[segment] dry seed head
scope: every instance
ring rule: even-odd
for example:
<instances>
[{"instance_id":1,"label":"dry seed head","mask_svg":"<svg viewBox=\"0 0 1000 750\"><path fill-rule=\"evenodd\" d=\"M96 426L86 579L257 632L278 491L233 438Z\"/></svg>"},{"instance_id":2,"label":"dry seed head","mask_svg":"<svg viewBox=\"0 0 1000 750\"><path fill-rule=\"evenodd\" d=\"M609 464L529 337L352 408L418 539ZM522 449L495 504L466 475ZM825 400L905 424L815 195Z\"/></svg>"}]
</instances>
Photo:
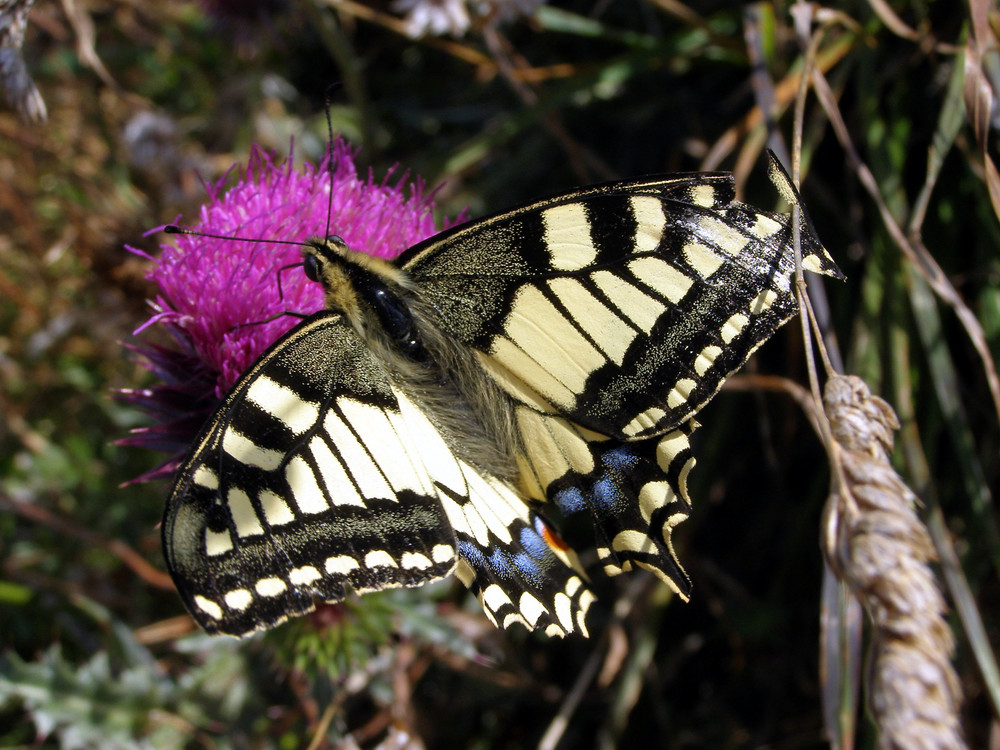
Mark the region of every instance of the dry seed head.
<instances>
[{"instance_id":1,"label":"dry seed head","mask_svg":"<svg viewBox=\"0 0 1000 750\"><path fill-rule=\"evenodd\" d=\"M862 379L853 376L836 376L826 384L825 407L839 451L842 482L830 499L830 513L835 516L838 539L827 542L832 566L864 604L873 621L871 705L879 730L879 747L883 750L939 750L965 748L958 719L961 690L950 660L955 646L944 616L946 606L929 564L936 556L929 534L916 512L918 499L889 464L888 457L893 445L893 432L900 424L889 403L872 394Z\"/></svg>"}]
</instances>

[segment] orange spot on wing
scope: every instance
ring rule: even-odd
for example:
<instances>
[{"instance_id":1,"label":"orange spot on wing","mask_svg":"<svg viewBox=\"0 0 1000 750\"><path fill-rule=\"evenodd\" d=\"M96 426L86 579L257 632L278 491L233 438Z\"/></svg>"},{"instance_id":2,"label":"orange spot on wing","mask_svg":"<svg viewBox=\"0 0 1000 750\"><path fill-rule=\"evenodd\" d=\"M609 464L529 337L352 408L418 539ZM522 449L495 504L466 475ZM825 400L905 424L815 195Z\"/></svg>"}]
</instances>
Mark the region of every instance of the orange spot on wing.
<instances>
[{"instance_id":1,"label":"orange spot on wing","mask_svg":"<svg viewBox=\"0 0 1000 750\"><path fill-rule=\"evenodd\" d=\"M570 550L569 546L555 531L550 525L540 518L536 518L536 526L539 533L550 547L562 552L566 552Z\"/></svg>"}]
</instances>

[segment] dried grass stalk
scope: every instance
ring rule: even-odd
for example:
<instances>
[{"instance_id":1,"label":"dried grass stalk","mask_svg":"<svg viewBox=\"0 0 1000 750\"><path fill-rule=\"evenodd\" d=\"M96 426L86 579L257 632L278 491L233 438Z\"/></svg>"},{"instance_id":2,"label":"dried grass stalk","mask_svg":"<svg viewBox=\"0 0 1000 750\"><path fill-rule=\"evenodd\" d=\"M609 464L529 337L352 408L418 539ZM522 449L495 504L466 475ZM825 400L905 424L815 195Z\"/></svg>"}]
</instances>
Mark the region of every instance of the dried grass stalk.
<instances>
[{"instance_id":1,"label":"dried grass stalk","mask_svg":"<svg viewBox=\"0 0 1000 750\"><path fill-rule=\"evenodd\" d=\"M864 381L854 376L834 376L826 385L824 400L842 471L829 501L834 532L827 545L833 567L867 608L874 626L871 660L870 703L879 732L880 750L951 750L965 747L958 717L962 691L950 662L954 649L952 634L944 618L946 606L929 563L937 558L929 534L916 512L917 498L888 463L898 419L888 403L871 393Z\"/></svg>"}]
</instances>

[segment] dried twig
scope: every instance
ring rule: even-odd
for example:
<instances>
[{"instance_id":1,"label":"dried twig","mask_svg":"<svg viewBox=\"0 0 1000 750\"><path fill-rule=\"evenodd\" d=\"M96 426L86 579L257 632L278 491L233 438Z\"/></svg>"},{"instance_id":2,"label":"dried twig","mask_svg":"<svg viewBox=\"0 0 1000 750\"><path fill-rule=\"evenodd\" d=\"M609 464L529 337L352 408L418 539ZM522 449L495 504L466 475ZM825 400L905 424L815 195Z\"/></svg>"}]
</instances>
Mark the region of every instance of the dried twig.
<instances>
[{"instance_id":1,"label":"dried twig","mask_svg":"<svg viewBox=\"0 0 1000 750\"><path fill-rule=\"evenodd\" d=\"M93 546L103 548L118 558L137 575L153 587L171 591L174 587L170 576L154 567L140 554L120 540L107 538L93 532L34 503L15 500L5 494L0 494L0 506L17 513L23 517L52 528L69 537L79 539Z\"/></svg>"}]
</instances>

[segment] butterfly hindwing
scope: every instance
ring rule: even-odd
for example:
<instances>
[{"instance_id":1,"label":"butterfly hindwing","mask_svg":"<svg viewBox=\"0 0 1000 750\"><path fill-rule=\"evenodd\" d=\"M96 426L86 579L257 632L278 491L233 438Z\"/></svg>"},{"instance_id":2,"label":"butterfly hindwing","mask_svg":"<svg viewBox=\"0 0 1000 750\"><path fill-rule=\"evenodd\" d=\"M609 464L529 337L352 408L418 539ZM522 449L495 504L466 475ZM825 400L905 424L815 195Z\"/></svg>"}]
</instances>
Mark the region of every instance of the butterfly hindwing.
<instances>
[{"instance_id":1,"label":"butterfly hindwing","mask_svg":"<svg viewBox=\"0 0 1000 750\"><path fill-rule=\"evenodd\" d=\"M428 462L438 496L456 536L460 556L456 574L477 597L491 621L505 628L514 623L560 636L578 630L586 634L585 616L594 597L585 584L576 558L528 503L505 481L483 474L455 455L422 411L401 393L397 393L404 420L408 423L414 452Z\"/></svg>"},{"instance_id":2,"label":"butterfly hindwing","mask_svg":"<svg viewBox=\"0 0 1000 750\"><path fill-rule=\"evenodd\" d=\"M550 526L507 485L494 479L476 476L470 484L469 499L460 501L461 517L452 519L457 531L460 561L455 574L476 595L490 620L499 627L507 628L514 623L560 636L576 631L587 634L585 616L594 597L586 585L575 556L558 537Z\"/></svg>"}]
</instances>

